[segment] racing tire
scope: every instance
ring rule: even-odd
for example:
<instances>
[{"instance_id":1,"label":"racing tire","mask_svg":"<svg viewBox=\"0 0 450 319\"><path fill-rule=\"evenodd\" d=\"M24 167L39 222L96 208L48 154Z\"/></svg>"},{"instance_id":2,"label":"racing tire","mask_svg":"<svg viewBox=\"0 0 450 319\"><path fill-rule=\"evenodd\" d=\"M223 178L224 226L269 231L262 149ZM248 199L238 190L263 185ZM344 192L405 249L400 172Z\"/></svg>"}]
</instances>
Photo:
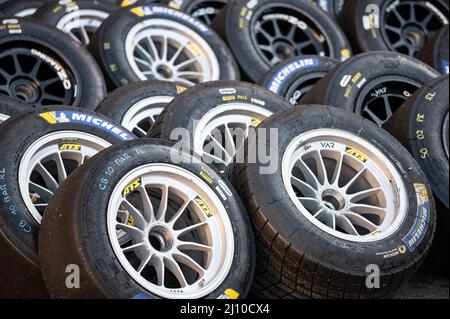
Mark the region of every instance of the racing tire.
<instances>
[{"instance_id":1,"label":"racing tire","mask_svg":"<svg viewBox=\"0 0 450 319\"><path fill-rule=\"evenodd\" d=\"M239 71L232 55L226 45L214 31L196 19L174 9L159 5L143 5L129 7L121 9L106 19L95 35L90 48L102 68L111 88L145 80L154 79L180 83L187 86L193 86L201 82L217 80L236 80L240 78ZM133 41L139 45L132 45Z\"/></svg>"},{"instance_id":2,"label":"racing tire","mask_svg":"<svg viewBox=\"0 0 450 319\"><path fill-rule=\"evenodd\" d=\"M442 74L449 74L449 27L447 26L431 40L425 45L421 52L419 52L416 58L426 63L432 67L437 70Z\"/></svg>"},{"instance_id":3,"label":"racing tire","mask_svg":"<svg viewBox=\"0 0 450 319\"><path fill-rule=\"evenodd\" d=\"M448 0L422 0L418 1L414 0L401 1L389 0L347 0L344 5L341 13L339 17L339 21L344 30L347 35L355 53L359 53L371 51L394 51L414 57L420 51L427 41L431 39L435 33L448 24L449 4ZM416 12L413 17L410 12Z\"/></svg>"},{"instance_id":4,"label":"racing tire","mask_svg":"<svg viewBox=\"0 0 450 319\"><path fill-rule=\"evenodd\" d=\"M384 298L393 294L415 273L431 246L436 224L436 215L431 190L421 169L405 148L385 131L359 116L337 108L313 105L296 107L273 116L259 126L263 129L278 129L279 143L275 149L258 131L253 139L248 138L243 153L243 161L231 165L227 171L227 175L244 202L253 222L257 245L257 266L252 292L253 296L265 298L328 298L337 299ZM397 193L400 199L391 198L381 205L386 208L386 217L366 224L363 220L376 211L364 215L377 205L374 198L363 200L355 198L350 202L366 207L354 215L355 210L338 195L338 188L351 184L344 194L361 194L373 187L362 183L371 179L368 175L361 178L365 166L371 163L379 162L371 169L386 169L384 173L376 174L382 188L385 198ZM249 162L249 150L256 150L256 142L272 151L271 172L261 173L268 163ZM379 276L379 285L374 283L370 275L376 272ZM384 224L383 231L369 232L369 228L377 229ZM360 191L351 188L357 184L361 185ZM350 166L359 167L355 170L347 171ZM321 163L326 163L325 171ZM342 217L347 216L349 223Z\"/></svg>"},{"instance_id":5,"label":"racing tire","mask_svg":"<svg viewBox=\"0 0 450 319\"><path fill-rule=\"evenodd\" d=\"M0 185L1 189L0 202L0 295L4 298L43 298L48 297L42 280L38 263L38 234L41 219L48 202L64 179L78 166L102 149L132 138L132 134L104 117L83 109L68 107L43 107L21 113L21 116L10 119L0 126L0 135L7 143L0 144Z\"/></svg>"},{"instance_id":6,"label":"racing tire","mask_svg":"<svg viewBox=\"0 0 450 319\"><path fill-rule=\"evenodd\" d=\"M233 81L217 81L201 84L188 90L173 100L163 111L149 133L149 137L178 142L177 147L188 149L201 156L203 161L208 164L215 165L222 173L231 161L251 130L258 126L263 120L274 114L293 106L285 100L258 86L248 83Z\"/></svg>"},{"instance_id":7,"label":"racing tire","mask_svg":"<svg viewBox=\"0 0 450 319\"><path fill-rule=\"evenodd\" d=\"M15 0L13 1L7 1L0 5L0 16L2 15L6 17L21 17L32 16L40 6L42 6L47 0Z\"/></svg>"},{"instance_id":8,"label":"racing tire","mask_svg":"<svg viewBox=\"0 0 450 319\"><path fill-rule=\"evenodd\" d=\"M0 93L24 101L28 104L35 106L48 105L71 105L88 109L94 109L103 98L106 93L105 82L100 70L92 56L82 47L68 36L62 32L35 20L19 18L15 19L2 19L0 23L5 27L0 30Z\"/></svg>"},{"instance_id":9,"label":"racing tire","mask_svg":"<svg viewBox=\"0 0 450 319\"><path fill-rule=\"evenodd\" d=\"M163 110L165 106L181 93L185 91L186 87L169 82L151 80L128 85L117 89L110 93L99 105L96 111L119 123L137 136L141 138L147 137L150 130L159 115Z\"/></svg>"},{"instance_id":10,"label":"racing tire","mask_svg":"<svg viewBox=\"0 0 450 319\"><path fill-rule=\"evenodd\" d=\"M315 104L336 106L361 115L373 121L380 126L384 125L392 115L417 89L436 78L439 77L439 73L424 63L420 61L402 54L393 52L370 52L358 55L342 63L331 71L324 77L299 101L303 104Z\"/></svg>"},{"instance_id":11,"label":"racing tire","mask_svg":"<svg viewBox=\"0 0 450 319\"><path fill-rule=\"evenodd\" d=\"M287 0L278 2L269 0L248 1L244 0L233 0L226 5L212 25L228 43L245 75L252 81L256 82L272 67L282 61L300 55L319 55L328 56L340 60L345 60L351 56L351 51L346 37L340 28L329 16L314 5L305 1Z\"/></svg>"},{"instance_id":12,"label":"racing tire","mask_svg":"<svg viewBox=\"0 0 450 319\"><path fill-rule=\"evenodd\" d=\"M46 287L53 298L101 298L126 299L193 298L230 299L245 298L250 287L255 267L255 252L253 236L249 219L237 194L223 177L213 169L193 159L190 153L174 151L171 143L165 141L141 140L129 142L101 153L69 177L51 203L45 216L39 238L39 258ZM203 224L204 229L193 230L198 241L193 243L195 235L183 238L184 244L193 248L211 250L211 262L207 271L195 277L179 265L187 262L201 272L206 263L201 256L186 253L186 247L181 248L178 235L172 229L183 230L198 223ZM144 252L130 256L120 250L140 242L142 238L136 238L143 228L148 230L149 240L142 243L152 255L151 263ZM80 270L80 289L68 289L65 283L67 275L65 271L67 264L78 265ZM145 209L128 207L132 212L134 222L128 224L129 217L117 218L116 202L131 201L134 195L133 205L147 205ZM158 249L153 237L158 230L165 233L167 240L162 240ZM117 230L137 230L128 243L125 238L120 245L120 239L128 234ZM165 209L152 210L153 205L157 205L159 199L164 204ZM182 226L169 226L173 217L182 222ZM204 233L211 231L212 237L206 238ZM114 172L105 177L105 169ZM157 193L155 187L167 188ZM161 250L165 253L161 267ZM170 215L175 210L181 214ZM119 226L125 223L133 226Z\"/></svg>"},{"instance_id":13,"label":"racing tire","mask_svg":"<svg viewBox=\"0 0 450 319\"><path fill-rule=\"evenodd\" d=\"M229 1L227 0L165 0L166 4L170 7L184 12L200 20L207 25L212 25L213 22L223 8Z\"/></svg>"},{"instance_id":14,"label":"racing tire","mask_svg":"<svg viewBox=\"0 0 450 319\"><path fill-rule=\"evenodd\" d=\"M338 61L330 58L317 56L300 56L281 62L269 71L258 81L258 85L264 87L273 93L285 97L292 105L297 105L302 96L308 92L318 81L340 63Z\"/></svg>"},{"instance_id":15,"label":"racing tire","mask_svg":"<svg viewBox=\"0 0 450 319\"><path fill-rule=\"evenodd\" d=\"M80 43L84 46L88 45L93 35L107 17L117 9L117 7L104 1L93 0L78 0L65 3L51 2L42 6L38 9L33 17L53 26L62 31L68 34L76 41Z\"/></svg>"},{"instance_id":16,"label":"racing tire","mask_svg":"<svg viewBox=\"0 0 450 319\"><path fill-rule=\"evenodd\" d=\"M11 117L13 117L19 113L23 111L29 110L29 106L18 101L7 96L0 95L0 125L4 122Z\"/></svg>"},{"instance_id":17,"label":"racing tire","mask_svg":"<svg viewBox=\"0 0 450 319\"><path fill-rule=\"evenodd\" d=\"M384 128L400 141L411 153L421 167L428 179L435 196L438 210L438 221L435 241L429 259L437 272L449 274L449 255L441 253L449 250L449 130L449 103L448 99L449 85L449 79L448 75L439 78L421 88L398 110Z\"/></svg>"}]
</instances>

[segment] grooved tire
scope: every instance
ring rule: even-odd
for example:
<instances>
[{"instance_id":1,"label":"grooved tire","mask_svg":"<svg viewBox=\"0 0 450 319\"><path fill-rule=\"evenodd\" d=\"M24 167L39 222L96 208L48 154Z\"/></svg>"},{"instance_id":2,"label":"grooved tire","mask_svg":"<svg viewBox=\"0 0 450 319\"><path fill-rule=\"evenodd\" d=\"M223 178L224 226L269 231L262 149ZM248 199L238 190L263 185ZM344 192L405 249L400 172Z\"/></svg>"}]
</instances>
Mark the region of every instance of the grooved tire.
<instances>
[{"instance_id":1,"label":"grooved tire","mask_svg":"<svg viewBox=\"0 0 450 319\"><path fill-rule=\"evenodd\" d=\"M382 126L403 103L419 88L439 76L438 72L422 62L399 53L391 52L371 52L358 55L340 64L319 81L300 101L300 103L309 104L329 105L339 107L355 113L360 114Z\"/></svg>"},{"instance_id":2,"label":"grooved tire","mask_svg":"<svg viewBox=\"0 0 450 319\"><path fill-rule=\"evenodd\" d=\"M178 97L163 110L149 134L152 137L179 142L179 146L189 149L202 156L205 163L214 164L218 168L223 171L232 158L251 128L255 127L268 116L282 111L292 106L288 102L274 95L270 92L253 84L233 81L218 81L201 84L188 90ZM215 146L217 152L208 149L208 146ZM237 131L227 130L233 128ZM228 136L234 136L233 140Z\"/></svg>"},{"instance_id":3,"label":"grooved tire","mask_svg":"<svg viewBox=\"0 0 450 319\"><path fill-rule=\"evenodd\" d=\"M134 133L139 137L146 137L158 116L165 106L181 93L185 91L186 87L173 83L153 80L151 81L145 81L132 84L117 89L108 95L99 105L95 111L112 119Z\"/></svg>"},{"instance_id":4,"label":"grooved tire","mask_svg":"<svg viewBox=\"0 0 450 319\"><path fill-rule=\"evenodd\" d=\"M449 27L447 26L425 45L421 52L419 52L416 58L426 63L437 70L442 74L449 74Z\"/></svg>"},{"instance_id":5,"label":"grooved tire","mask_svg":"<svg viewBox=\"0 0 450 319\"><path fill-rule=\"evenodd\" d=\"M253 221L257 245L257 268L252 292L254 296L268 298L384 298L391 295L416 272L430 247L434 235L436 218L433 199L426 178L415 161L401 144L383 130L361 117L336 108L312 105L296 107L273 116L262 123L259 128L278 128L279 144L276 148L272 147L272 171L263 175L260 170L268 164L248 163L249 149L254 151L257 143L270 147L269 141L257 132L255 138L246 142L244 152L244 161L232 164L226 174L241 196ZM380 166L390 165L389 172L377 176L390 176L399 187L397 191L403 196L404 216L396 215L396 227L379 233L367 234L364 240L344 235L341 228L337 233L325 227L304 210L308 205L303 206L295 196L303 196L298 193L289 193L290 178L285 178L284 172L290 173L282 163L290 162L289 154L302 154L311 150L320 150L322 156L330 156L348 137L347 143L356 143L372 147L373 154L364 156L360 148L349 149L344 153L355 154L364 165L378 160ZM366 267L378 266L380 271L380 289L369 289L366 283L371 272ZM323 197L321 205L337 207L333 204ZM357 163L350 156L343 163ZM416 236L416 240L410 241L410 235Z\"/></svg>"},{"instance_id":6,"label":"grooved tire","mask_svg":"<svg viewBox=\"0 0 450 319\"><path fill-rule=\"evenodd\" d=\"M448 0L410 0L406 1L384 0L347 0L344 5L341 13L339 17L339 22L347 35L355 53L383 50L384 51L394 51L411 56L415 56L422 48L429 39L444 26L448 24L449 4ZM417 14L412 18L410 6L415 6L414 9ZM429 13L431 16L430 20L426 23Z\"/></svg>"},{"instance_id":7,"label":"grooved tire","mask_svg":"<svg viewBox=\"0 0 450 319\"><path fill-rule=\"evenodd\" d=\"M5 26L0 31L0 89L0 94L8 95L24 101L33 106L50 105L71 105L93 110L103 98L106 93L105 82L100 70L92 56L86 50L64 33L33 19L19 18L17 19L2 19L0 23Z\"/></svg>"},{"instance_id":8,"label":"grooved tire","mask_svg":"<svg viewBox=\"0 0 450 319\"><path fill-rule=\"evenodd\" d=\"M30 108L29 106L7 96L0 95L0 124L7 120L9 118L14 116L19 113L23 111L29 110Z\"/></svg>"},{"instance_id":9,"label":"grooved tire","mask_svg":"<svg viewBox=\"0 0 450 319\"><path fill-rule=\"evenodd\" d=\"M339 62L330 58L317 56L302 56L281 62L269 71L259 80L258 85L264 87L273 93L284 97L294 105L298 104L299 100L323 77L335 67L339 64Z\"/></svg>"},{"instance_id":10,"label":"grooved tire","mask_svg":"<svg viewBox=\"0 0 450 319\"><path fill-rule=\"evenodd\" d=\"M231 235L236 239L232 242L234 253L230 256L231 265L225 276L212 287L210 292L201 293L202 286L206 288L214 281L206 280L204 285L193 285L199 289L199 298L222 298L227 299L246 298L254 272L254 242L249 219L237 194L215 170L195 161L189 153L174 151L170 142L153 140L140 140L122 144L120 147L113 147L95 157L84 167L76 171L61 188L50 205L43 222L39 240L39 257L45 282L51 296L55 298L104 298L157 299L165 296L157 294L159 288L143 279L145 275L138 277L118 255L113 237L112 231L107 222L114 211L111 205L114 201L116 192L133 172L143 173L140 183L147 189L152 189L146 182L151 174L164 169L177 171L174 177L177 181L170 185L168 208L175 204L171 200L176 189L179 195L182 190L177 188L183 182L188 187L189 180L184 179L185 174L196 186L208 189L208 195L200 195L204 203L208 202L210 209L201 212L214 214L230 221L231 231L226 233L228 240ZM80 289L68 289L65 283L67 264L79 265L81 277ZM193 287L166 289L171 298L182 298L186 290ZM156 205L153 193L147 192L152 205ZM186 209L195 215L196 203ZM222 265L226 272L230 259L226 259ZM136 186L128 196L139 195ZM211 254L211 259L223 251L215 250ZM105 178L105 169L115 171ZM133 212L136 223L134 227L138 227L138 215ZM206 171L211 180L206 181L204 177ZM155 181L162 184L164 178ZM229 251L229 245L222 250ZM164 279L163 286L168 285ZM225 209L219 212L220 206ZM165 254L173 254L170 250Z\"/></svg>"},{"instance_id":11,"label":"grooved tire","mask_svg":"<svg viewBox=\"0 0 450 319\"><path fill-rule=\"evenodd\" d=\"M131 83L154 79L181 83L185 85L192 86L200 82L219 80L237 80L240 76L236 63L231 53L225 44L215 32L198 20L174 9L159 5L136 5L118 10L107 19L97 31L89 47L102 68L111 89ZM165 51L159 52L157 47L162 48L162 40L164 36L171 38L164 43L170 48ZM185 77L180 74L185 71L193 72ZM185 65L181 63L196 60ZM153 47L147 40L152 39ZM192 77L192 73L197 73L196 77ZM136 45L132 43L138 43L141 47ZM158 61L154 62L156 55ZM175 55L175 60L171 61Z\"/></svg>"},{"instance_id":12,"label":"grooved tire","mask_svg":"<svg viewBox=\"0 0 450 319\"><path fill-rule=\"evenodd\" d=\"M448 138L449 104L448 98L449 80L448 75L439 78L426 85L413 95L394 115L384 128L400 141L411 153L422 168L428 178L437 201L438 215L438 226L435 241L430 258L434 265L436 270L448 274L449 264L449 256L442 251L448 251L449 247L449 172Z\"/></svg>"},{"instance_id":13,"label":"grooved tire","mask_svg":"<svg viewBox=\"0 0 450 319\"><path fill-rule=\"evenodd\" d=\"M47 201L64 178L61 176L70 174L75 168L74 163L83 163L86 157L80 158L79 154L84 154L85 148L90 153L121 142L125 139L132 139L132 135L118 125L95 113L72 107L45 107L21 113L21 117L10 119L0 126L0 136L9 142L0 144L0 246L1 250L0 267L0 296L4 298L45 298L47 294L42 281L38 261L37 243L39 228L39 217L43 214ZM34 163L34 157L38 163L29 167L27 163ZM58 167L59 155L63 164ZM58 157L53 157L58 153Z\"/></svg>"},{"instance_id":14,"label":"grooved tire","mask_svg":"<svg viewBox=\"0 0 450 319\"><path fill-rule=\"evenodd\" d=\"M351 50L345 35L337 24L325 13L314 5L306 1L288 0L278 2L269 0L250 1L244 0L232 0L227 4L213 23L214 27L228 43L242 69L251 81L256 82L272 67L279 62L300 55L319 55L328 56L340 60L345 60L351 56ZM270 27L275 21L278 28Z\"/></svg>"}]
</instances>

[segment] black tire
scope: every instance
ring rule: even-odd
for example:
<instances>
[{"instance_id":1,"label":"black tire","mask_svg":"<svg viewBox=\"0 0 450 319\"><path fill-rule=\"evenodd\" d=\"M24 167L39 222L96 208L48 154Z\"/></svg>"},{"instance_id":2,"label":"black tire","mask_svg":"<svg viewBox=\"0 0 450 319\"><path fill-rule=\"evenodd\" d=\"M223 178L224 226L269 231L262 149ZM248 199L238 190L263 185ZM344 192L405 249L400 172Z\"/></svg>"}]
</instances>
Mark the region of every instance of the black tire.
<instances>
[{"instance_id":1,"label":"black tire","mask_svg":"<svg viewBox=\"0 0 450 319\"><path fill-rule=\"evenodd\" d=\"M178 146L192 150L203 156L203 160L207 163L215 165L219 170L224 171L228 161L221 162L217 159L206 157L208 153L200 154L204 150L195 147L197 135L202 133L203 127L198 127L198 122L206 119L206 115L210 115L212 111L224 108L209 121L216 120L224 114L231 116L242 114L254 115L255 127L269 115L283 111L291 106L287 101L258 86L249 83L232 81L218 81L200 84L192 88L173 100L162 112L149 134L150 137L179 142ZM237 150L245 135L240 136L236 131L234 145ZM226 147L227 139L221 134L217 139ZM222 153L220 155L216 154L220 159L226 159L226 155ZM179 129L186 130L184 134L175 134ZM231 122L230 126L239 124L239 121ZM228 148L229 156L233 157L232 151ZM254 112L249 108L255 108Z\"/></svg>"},{"instance_id":2,"label":"black tire","mask_svg":"<svg viewBox=\"0 0 450 319\"><path fill-rule=\"evenodd\" d=\"M166 4L170 7L178 10L183 11L192 16L199 19L208 25L212 25L212 23L219 13L223 8L230 0L165 0Z\"/></svg>"},{"instance_id":3,"label":"black tire","mask_svg":"<svg viewBox=\"0 0 450 319\"><path fill-rule=\"evenodd\" d=\"M133 138L132 134L127 132L117 124L113 124L104 117L82 109L70 107L45 107L21 113L21 116L9 120L0 126L0 136L9 142L0 144L0 164L0 182L2 190L0 198L0 245L1 249L0 268L0 296L4 298L39 298L47 296L42 282L38 262L37 244L39 228L39 222L30 211L22 195L19 184L22 179L18 177L22 159L27 150L37 141L51 133L68 131L85 132L113 145L118 144L124 140ZM77 114L87 116L73 122L59 122L52 117L51 112L56 112L55 116L59 117L63 112L72 121L72 115ZM75 168L64 164L67 174ZM98 126L89 121L89 115L96 119ZM42 203L38 198L32 205ZM102 127L100 123L109 124ZM122 132L119 137L118 131Z\"/></svg>"},{"instance_id":4,"label":"black tire","mask_svg":"<svg viewBox=\"0 0 450 319\"><path fill-rule=\"evenodd\" d=\"M39 239L39 257L45 282L51 296L55 298L130 298L154 299L159 297L146 290L135 282L116 257L108 237L106 218L110 198L119 181L130 171L148 164L167 164L180 167L204 180L200 172L205 171L205 165L193 160L191 154L182 152L172 152L171 143L157 140L139 140L108 149L92 159L86 166L76 171L61 188L53 200L44 219ZM233 263L229 272L218 288L203 298L224 298L226 290L231 289L239 294L239 298L243 298L247 295L254 272L255 254L254 243L249 219L237 194L221 176L213 169L208 168L211 180L211 188L225 207L231 222L235 243ZM80 289L68 289L65 284L67 263L79 265L81 278ZM109 167L115 170L102 191L98 184L105 180L104 171ZM219 184L228 189L231 196L223 198L217 190ZM129 159L118 166L119 160L125 152ZM60 215L60 209L64 209L64 214Z\"/></svg>"},{"instance_id":5,"label":"black tire","mask_svg":"<svg viewBox=\"0 0 450 319\"><path fill-rule=\"evenodd\" d=\"M313 105L297 107L273 116L262 123L260 128L277 128L279 133L279 144L271 158L276 162L274 174L259 174L265 164L248 164L248 150L253 148L257 140L269 147L267 139L261 141L258 133L251 143L246 142L244 152L244 160L230 166L227 175L241 196L253 221L257 245L257 267L254 284L252 290L255 296L267 298L300 298L304 297L323 298L383 298L391 295L415 273L430 248L435 229L435 212L433 199L424 192L431 194L426 178L415 161L397 141L383 130L361 117L336 108ZM347 132L370 143L389 159L394 170L401 176L400 183L404 182L407 205L406 214L397 230L375 241L361 242L345 240L313 224L297 207L289 195L283 179L282 160L290 143L298 142L297 150L303 149L308 150L308 142L294 139L305 133L319 130L333 129ZM370 273L366 273L368 265L378 265L380 272L380 289L369 289L365 283ZM419 236L414 249L409 245L405 235L411 233ZM416 224L423 218L429 219L424 228L419 230ZM324 143L322 147L329 150L330 145Z\"/></svg>"},{"instance_id":6,"label":"black tire","mask_svg":"<svg viewBox=\"0 0 450 319\"><path fill-rule=\"evenodd\" d=\"M78 0L60 4L60 1L53 1L41 6L36 12L33 17L57 28L66 33L70 33L76 39L85 46L87 45L95 32L97 23L101 23L104 19L112 13L117 10L116 6L103 1L95 0ZM79 27L73 28L69 30L65 28L68 24L63 22L65 18L68 22L73 21L74 17L82 19L90 19L84 27L86 32L85 36Z\"/></svg>"},{"instance_id":7,"label":"black tire","mask_svg":"<svg viewBox=\"0 0 450 319\"><path fill-rule=\"evenodd\" d=\"M426 63L437 70L442 74L449 74L449 27L447 26L425 45L421 52L416 56L416 58Z\"/></svg>"},{"instance_id":8,"label":"black tire","mask_svg":"<svg viewBox=\"0 0 450 319\"><path fill-rule=\"evenodd\" d=\"M344 30L347 35L355 53L374 51L396 51L413 57L418 53L426 42L433 37L434 33L438 31L448 23L449 5L448 0L425 0L415 1L375 0L347 0L339 17L339 21ZM410 14L410 8L405 8L412 3L421 7L414 9L420 13L420 19L417 23L409 20L411 17L403 16L405 22L401 22L395 15L400 11L400 16ZM421 20L424 22L429 12L433 14L432 20L425 27L420 25ZM402 28L401 33L397 34L387 29L386 26Z\"/></svg>"},{"instance_id":9,"label":"black tire","mask_svg":"<svg viewBox=\"0 0 450 319\"><path fill-rule=\"evenodd\" d=\"M419 88L439 76L438 72L419 60L394 52L371 52L358 55L342 63L330 72L323 78L301 99L300 103L309 104L329 105L339 107L355 113L360 114L382 126L399 107Z\"/></svg>"},{"instance_id":10,"label":"black tire","mask_svg":"<svg viewBox=\"0 0 450 319\"><path fill-rule=\"evenodd\" d=\"M273 93L285 97L292 105L297 105L301 97L309 91L318 81L340 63L338 61L330 58L317 56L301 56L281 62L269 71L259 80L258 85L264 87Z\"/></svg>"},{"instance_id":11,"label":"black tire","mask_svg":"<svg viewBox=\"0 0 450 319\"><path fill-rule=\"evenodd\" d=\"M1 95L0 96L0 124L1 124L8 118L13 117L19 113L30 109L30 107L29 106L7 96Z\"/></svg>"},{"instance_id":12,"label":"black tire","mask_svg":"<svg viewBox=\"0 0 450 319\"><path fill-rule=\"evenodd\" d=\"M438 223L435 242L429 259L434 265L434 271L448 274L449 268L449 255L444 253L449 251L449 182L448 127L449 105L448 95L449 89L449 79L448 75L439 78L426 85L413 95L394 115L384 128L400 141L411 153L419 164L429 180L437 202L438 214Z\"/></svg>"},{"instance_id":13,"label":"black tire","mask_svg":"<svg viewBox=\"0 0 450 319\"><path fill-rule=\"evenodd\" d=\"M239 0L232 0L224 8L213 24L214 27L228 43L242 69L250 80L257 81L278 62L300 55L325 55L340 60L344 60L350 57L351 51L347 40L340 28L330 17L312 4L305 1L289 0L278 1L264 0L255 1ZM285 34L275 37L274 48L276 48L276 55L258 47L255 25L261 19L270 18L269 13L278 14L275 18L283 21L277 23ZM301 41L294 38L288 40L287 29L294 30L294 37L303 37ZM305 23L302 27L307 31L301 31L300 27L296 27L295 23ZM306 46L303 50L296 48L301 43ZM312 40L313 44L306 45L307 41L303 38ZM287 22L290 18L294 22ZM319 36L323 41L318 41Z\"/></svg>"},{"instance_id":14,"label":"black tire","mask_svg":"<svg viewBox=\"0 0 450 319\"><path fill-rule=\"evenodd\" d=\"M93 110L107 93L103 77L95 61L86 50L76 43L67 35L60 31L31 19L5 19L0 22L5 27L0 30L0 93L21 99L34 106L49 105L71 105ZM13 67L12 56L20 54L27 57L27 62L21 62L21 68ZM43 79L55 79L56 82L45 87ZM38 69L29 68L33 66L38 65ZM37 75L32 73L37 70ZM20 78L14 77L21 74Z\"/></svg>"},{"instance_id":15,"label":"black tire","mask_svg":"<svg viewBox=\"0 0 450 319\"><path fill-rule=\"evenodd\" d=\"M0 15L7 17L14 17L12 16L20 17L31 16L35 13L38 8L50 0L12 0L4 2L0 6Z\"/></svg>"},{"instance_id":16,"label":"black tire","mask_svg":"<svg viewBox=\"0 0 450 319\"><path fill-rule=\"evenodd\" d=\"M132 84L119 88L108 94L104 100L99 105L95 111L112 119L134 133L137 136L142 138L147 137L149 132L155 121L157 116L157 112L159 112L178 95L186 90L186 87L174 83L153 80L151 81L145 81ZM151 118L142 119L136 126L129 122L133 117L132 112L137 114L148 108L155 109L156 113L153 113ZM137 103L141 103L145 100L149 101L138 110L133 110ZM161 99L162 98L167 103L162 102Z\"/></svg>"},{"instance_id":17,"label":"black tire","mask_svg":"<svg viewBox=\"0 0 450 319\"><path fill-rule=\"evenodd\" d=\"M231 53L224 43L216 33L198 20L191 17L174 9L159 5L145 5L124 8L119 10L104 21L103 25L99 28L90 46L90 50L95 56L102 68L111 88L117 87L147 79L151 79L170 80L171 78L160 76L140 75L147 78L140 78L133 70L127 58L125 40L131 29L140 23L145 21L151 25L152 21L161 19L179 24L190 29L202 39L210 48L219 64L218 74L214 75L219 77L210 80L234 80L239 79L239 72L235 61ZM196 54L204 55L203 50Z\"/></svg>"}]
</instances>

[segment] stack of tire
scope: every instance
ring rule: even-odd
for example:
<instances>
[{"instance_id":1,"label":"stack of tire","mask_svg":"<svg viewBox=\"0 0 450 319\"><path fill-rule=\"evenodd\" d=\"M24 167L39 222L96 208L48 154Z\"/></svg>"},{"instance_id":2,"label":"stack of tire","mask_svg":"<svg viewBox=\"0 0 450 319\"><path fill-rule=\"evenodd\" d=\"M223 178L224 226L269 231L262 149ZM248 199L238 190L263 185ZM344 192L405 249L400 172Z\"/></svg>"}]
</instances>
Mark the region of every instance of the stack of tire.
<instances>
[{"instance_id":1,"label":"stack of tire","mask_svg":"<svg viewBox=\"0 0 450 319\"><path fill-rule=\"evenodd\" d=\"M449 156L448 0L344 0L340 1L270 0L95 0L0 0L0 298L74 298L191 299L284 298L391 298L416 272L425 260L437 272L448 270ZM369 281L374 270L379 275L375 282Z\"/></svg>"}]
</instances>

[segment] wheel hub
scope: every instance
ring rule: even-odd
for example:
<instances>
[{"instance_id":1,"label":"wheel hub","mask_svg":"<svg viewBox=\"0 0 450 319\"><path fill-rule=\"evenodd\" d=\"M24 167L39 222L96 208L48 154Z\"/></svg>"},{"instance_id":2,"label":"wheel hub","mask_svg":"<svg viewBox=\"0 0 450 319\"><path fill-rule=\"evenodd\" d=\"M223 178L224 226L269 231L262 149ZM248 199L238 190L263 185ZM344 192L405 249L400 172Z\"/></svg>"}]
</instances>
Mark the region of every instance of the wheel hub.
<instances>
[{"instance_id":1,"label":"wheel hub","mask_svg":"<svg viewBox=\"0 0 450 319\"><path fill-rule=\"evenodd\" d=\"M338 211L343 210L346 206L346 201L344 197L338 190L332 189L328 189L323 192L321 198L322 196L323 205L327 208L333 211Z\"/></svg>"},{"instance_id":2,"label":"wheel hub","mask_svg":"<svg viewBox=\"0 0 450 319\"><path fill-rule=\"evenodd\" d=\"M172 78L173 77L173 73L172 69L168 66L163 64L161 64L156 67L156 72L159 77L163 79L168 80Z\"/></svg>"},{"instance_id":3,"label":"wheel hub","mask_svg":"<svg viewBox=\"0 0 450 319\"><path fill-rule=\"evenodd\" d=\"M150 244L157 252L166 252L171 250L173 246L173 236L168 228L162 225L158 225L151 228L148 235Z\"/></svg>"},{"instance_id":4,"label":"wheel hub","mask_svg":"<svg viewBox=\"0 0 450 319\"><path fill-rule=\"evenodd\" d=\"M296 50L293 44L287 41L283 40L277 40L274 45L274 50L277 56L280 60L284 60L292 58L296 56Z\"/></svg>"},{"instance_id":5,"label":"wheel hub","mask_svg":"<svg viewBox=\"0 0 450 319\"><path fill-rule=\"evenodd\" d=\"M414 25L410 25L406 27L405 27L403 31L403 35L407 42L411 45L419 49L425 44L426 40L426 35L423 29L419 26Z\"/></svg>"},{"instance_id":6,"label":"wheel hub","mask_svg":"<svg viewBox=\"0 0 450 319\"><path fill-rule=\"evenodd\" d=\"M40 90L38 86L35 82L29 79L25 79L17 79L12 81L10 85L10 90L13 97L20 100L24 101L27 103L35 103L39 100L40 94Z\"/></svg>"}]
</instances>

